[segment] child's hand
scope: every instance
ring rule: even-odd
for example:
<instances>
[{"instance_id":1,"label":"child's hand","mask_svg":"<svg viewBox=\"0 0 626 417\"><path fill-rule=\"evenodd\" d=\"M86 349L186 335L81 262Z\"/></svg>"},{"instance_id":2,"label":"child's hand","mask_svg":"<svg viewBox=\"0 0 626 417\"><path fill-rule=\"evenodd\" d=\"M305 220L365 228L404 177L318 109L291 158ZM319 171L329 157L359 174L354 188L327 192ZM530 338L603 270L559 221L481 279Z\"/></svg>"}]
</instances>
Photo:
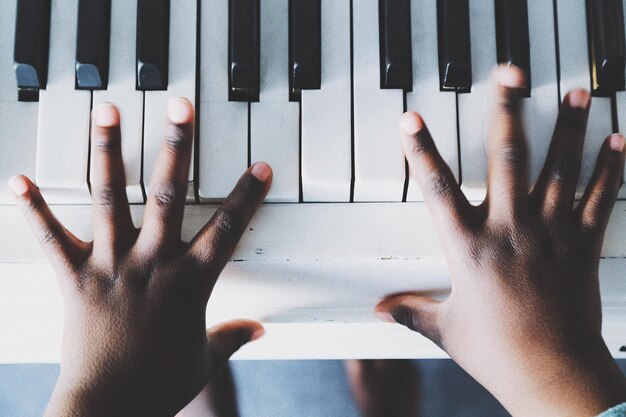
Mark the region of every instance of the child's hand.
<instances>
[{"instance_id":1,"label":"child's hand","mask_svg":"<svg viewBox=\"0 0 626 417\"><path fill-rule=\"evenodd\" d=\"M522 72L515 68L499 67L494 74L497 96L489 135L488 166L488 197L478 208L469 204L437 150L420 116L412 112L402 117L403 144L412 174L417 178L443 243L446 257L452 276L452 292L447 300L440 302L414 294L394 295L381 302L376 308L384 319L398 322L421 333L436 343L490 391L515 415L544 416L595 415L626 399L626 384L602 339L598 269L604 233L621 183L624 164L624 138L618 134L609 137L601 149L595 173L580 204L573 208L591 96L583 91L573 91L564 99L545 167L533 191L528 193L527 153L521 116L519 88L525 83Z\"/></svg>"},{"instance_id":2,"label":"child's hand","mask_svg":"<svg viewBox=\"0 0 626 417\"><path fill-rule=\"evenodd\" d=\"M190 103L183 99L173 99L168 106L168 124L163 145L151 181L142 230L137 230L132 223L125 191L125 182L120 143L120 114L111 104L95 108L93 117L91 170L94 219L94 241L87 243L76 238L56 220L36 187L24 177L13 177L11 184L19 204L46 252L57 274L65 301L64 328L61 373L46 416L88 415L92 416L173 416L198 394L207 382L239 347L261 336L263 329L259 323L248 321L231 322L205 331L205 311L213 286L270 186L272 169L260 162L247 171L217 213L189 244L180 240L192 145L194 112Z\"/></svg>"}]
</instances>

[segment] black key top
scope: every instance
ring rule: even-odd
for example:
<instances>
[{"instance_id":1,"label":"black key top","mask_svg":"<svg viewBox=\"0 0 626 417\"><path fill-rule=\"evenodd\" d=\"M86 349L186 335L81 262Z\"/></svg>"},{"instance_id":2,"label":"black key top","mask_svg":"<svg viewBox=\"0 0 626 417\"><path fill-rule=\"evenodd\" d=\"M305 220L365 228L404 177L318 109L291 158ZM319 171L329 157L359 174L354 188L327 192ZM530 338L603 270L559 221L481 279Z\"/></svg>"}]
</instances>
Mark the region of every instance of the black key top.
<instances>
[{"instance_id":1,"label":"black key top","mask_svg":"<svg viewBox=\"0 0 626 417\"><path fill-rule=\"evenodd\" d=\"M438 0L438 35L439 55L440 87L442 91L454 91L462 93L471 92L472 76L470 36L469 0Z\"/></svg>"},{"instance_id":2,"label":"black key top","mask_svg":"<svg viewBox=\"0 0 626 417\"><path fill-rule=\"evenodd\" d=\"M587 0L587 9L589 41L591 65L591 74L593 94L597 96L606 96L625 89L625 71L626 67L625 56L625 40L623 7L622 0Z\"/></svg>"},{"instance_id":3,"label":"black key top","mask_svg":"<svg viewBox=\"0 0 626 417\"><path fill-rule=\"evenodd\" d=\"M229 0L229 101L259 101L260 77L260 0Z\"/></svg>"},{"instance_id":4,"label":"black key top","mask_svg":"<svg viewBox=\"0 0 626 417\"><path fill-rule=\"evenodd\" d=\"M402 89L406 91L412 91L412 52L410 0L379 0L379 7L380 59L381 89Z\"/></svg>"},{"instance_id":5,"label":"black key top","mask_svg":"<svg viewBox=\"0 0 626 417\"><path fill-rule=\"evenodd\" d=\"M528 13L527 0L495 0L497 55L498 64L512 64L524 70L526 77L526 87L523 92L524 97L530 97L531 87L531 78Z\"/></svg>"},{"instance_id":6,"label":"black key top","mask_svg":"<svg viewBox=\"0 0 626 417\"><path fill-rule=\"evenodd\" d=\"M321 89L321 0L290 0L289 5L289 64L290 100L297 102L300 98L300 91L304 89Z\"/></svg>"},{"instance_id":7,"label":"black key top","mask_svg":"<svg viewBox=\"0 0 626 417\"><path fill-rule=\"evenodd\" d=\"M76 89L106 89L108 84L109 62L110 29L111 19L111 0L79 0L76 64Z\"/></svg>"},{"instance_id":8,"label":"black key top","mask_svg":"<svg viewBox=\"0 0 626 417\"><path fill-rule=\"evenodd\" d=\"M48 62L50 30L51 0L1 0L5 1L17 1L16 26L14 56L15 72L20 101L38 101L38 89L46 89L48 70Z\"/></svg>"},{"instance_id":9,"label":"black key top","mask_svg":"<svg viewBox=\"0 0 626 417\"><path fill-rule=\"evenodd\" d=\"M168 84L169 50L169 26L170 0L137 0L137 90L167 90Z\"/></svg>"}]
</instances>

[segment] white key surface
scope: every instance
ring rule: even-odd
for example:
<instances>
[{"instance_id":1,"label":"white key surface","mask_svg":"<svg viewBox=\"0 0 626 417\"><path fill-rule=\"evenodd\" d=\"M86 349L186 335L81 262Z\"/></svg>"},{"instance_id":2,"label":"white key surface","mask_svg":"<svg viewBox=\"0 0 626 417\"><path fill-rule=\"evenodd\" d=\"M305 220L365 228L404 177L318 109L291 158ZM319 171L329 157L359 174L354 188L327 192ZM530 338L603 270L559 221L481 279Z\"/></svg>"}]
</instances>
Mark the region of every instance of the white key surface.
<instances>
[{"instance_id":1,"label":"white key surface","mask_svg":"<svg viewBox=\"0 0 626 417\"><path fill-rule=\"evenodd\" d=\"M351 173L351 110L350 27L350 3L332 0L321 0L322 23L321 32L322 38L321 49L322 81L320 90L302 90L302 99L301 139L302 147L302 181L303 201L308 202L350 202L352 171Z\"/></svg>"},{"instance_id":2,"label":"white key surface","mask_svg":"<svg viewBox=\"0 0 626 417\"><path fill-rule=\"evenodd\" d=\"M384 90L380 88L380 70L378 4L378 0L360 0L353 3L353 64L354 100L354 202L391 201L402 201L405 181L405 161L399 137L399 121L403 111L403 90Z\"/></svg>"},{"instance_id":3,"label":"white key surface","mask_svg":"<svg viewBox=\"0 0 626 417\"><path fill-rule=\"evenodd\" d=\"M622 134L626 134L626 91L616 92L617 113L618 119L618 126L619 130ZM626 185L622 184L619 195L619 198L626 199ZM624 17L626 20L626 6L624 9ZM626 168L625 173L624 179L626 180Z\"/></svg>"},{"instance_id":4,"label":"white key surface","mask_svg":"<svg viewBox=\"0 0 626 417\"><path fill-rule=\"evenodd\" d=\"M251 103L250 153L252 162L265 161L271 165L274 173L272 187L267 197L267 202L299 202L299 103L289 101L288 62L288 2L281 0L262 0L261 5L261 18L260 99L258 103Z\"/></svg>"},{"instance_id":5,"label":"white key surface","mask_svg":"<svg viewBox=\"0 0 626 417\"><path fill-rule=\"evenodd\" d=\"M49 68L47 89L40 91L35 180L47 202L53 204L87 204L91 202L87 180L91 99L91 92L75 90L75 67L78 0L52 0Z\"/></svg>"},{"instance_id":6,"label":"white key surface","mask_svg":"<svg viewBox=\"0 0 626 417\"><path fill-rule=\"evenodd\" d=\"M14 38L15 34L16 1L2 1L0 5L0 141L0 155L2 155L2 162L0 166L0 204L12 204L13 200L6 181L15 174L24 174L34 180L37 131L37 119L38 103L23 103L17 101L17 89L13 65Z\"/></svg>"},{"instance_id":7,"label":"white key surface","mask_svg":"<svg viewBox=\"0 0 626 417\"><path fill-rule=\"evenodd\" d=\"M591 85L586 24L586 9L585 2L566 0L557 0L557 14L559 30L559 45L561 80L560 90L562 100L568 91L577 88L584 88L589 90ZM593 97L592 102L583 152L581 170L579 175L578 192L579 197L587 185L595 167L597 156L603 142L612 133L611 98Z\"/></svg>"},{"instance_id":8,"label":"white key surface","mask_svg":"<svg viewBox=\"0 0 626 417\"><path fill-rule=\"evenodd\" d=\"M407 93L407 110L414 110L421 114L426 123L439 152L458 180L459 176L458 146L456 108L456 94L452 92L444 92L440 91L438 47L437 0L429 0L424 2L411 4L411 22L413 53L413 91ZM411 178L409 182L407 201L423 201L423 196L415 179Z\"/></svg>"},{"instance_id":9,"label":"white key surface","mask_svg":"<svg viewBox=\"0 0 626 417\"><path fill-rule=\"evenodd\" d=\"M170 7L169 71L169 82L167 91L145 91L143 154L143 172L144 184L148 193L149 184L158 153L164 140L166 117L166 107L170 98L179 96L187 98L195 107L196 85L197 0L171 0ZM193 155L189 173L188 202L194 202L194 166Z\"/></svg>"},{"instance_id":10,"label":"white key surface","mask_svg":"<svg viewBox=\"0 0 626 417\"><path fill-rule=\"evenodd\" d=\"M217 201L226 198L248 165L248 103L228 101L228 2L223 0L204 0L202 4L202 25L200 91L201 103L200 107L199 162L198 192L201 201Z\"/></svg>"},{"instance_id":11,"label":"white key surface","mask_svg":"<svg viewBox=\"0 0 626 417\"><path fill-rule=\"evenodd\" d=\"M144 202L143 188L141 182L141 166L143 123L143 93L136 90L135 72L137 7L136 2L125 0L113 0L111 7L111 29L110 52L109 83L107 90L93 91L93 106L107 102L113 103L118 107L121 117L121 130L122 152L124 164L126 181L126 191L130 203L140 203ZM92 170L91 176L95 175Z\"/></svg>"}]
</instances>

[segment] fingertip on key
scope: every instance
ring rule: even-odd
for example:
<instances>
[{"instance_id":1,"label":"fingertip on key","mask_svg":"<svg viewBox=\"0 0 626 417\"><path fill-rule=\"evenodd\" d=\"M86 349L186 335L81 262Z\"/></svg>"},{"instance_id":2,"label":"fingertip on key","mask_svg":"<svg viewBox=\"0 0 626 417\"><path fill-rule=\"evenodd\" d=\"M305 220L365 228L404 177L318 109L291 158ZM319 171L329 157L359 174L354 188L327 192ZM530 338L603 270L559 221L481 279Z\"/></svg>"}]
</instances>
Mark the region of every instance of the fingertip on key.
<instances>
[{"instance_id":1,"label":"fingertip on key","mask_svg":"<svg viewBox=\"0 0 626 417\"><path fill-rule=\"evenodd\" d=\"M497 82L500 86L508 88L517 89L525 87L525 76L524 71L520 68L512 65L504 64L498 66L494 71L493 77Z\"/></svg>"},{"instance_id":2,"label":"fingertip on key","mask_svg":"<svg viewBox=\"0 0 626 417\"><path fill-rule=\"evenodd\" d=\"M577 89L568 93L566 97L566 101L569 106L573 108L578 108L583 109L587 108L591 100L591 96L590 96L589 92L583 89Z\"/></svg>"},{"instance_id":3,"label":"fingertip on key","mask_svg":"<svg viewBox=\"0 0 626 417\"><path fill-rule=\"evenodd\" d=\"M104 127L110 127L118 125L120 122L120 117L119 112L113 104L109 103L103 103L94 107L93 114L94 122L97 126Z\"/></svg>"},{"instance_id":4,"label":"fingertip on key","mask_svg":"<svg viewBox=\"0 0 626 417\"><path fill-rule=\"evenodd\" d=\"M16 175L18 176L14 176L8 180L8 185L12 192L16 196L20 196L25 195L28 191L30 187L29 181L25 177L21 175Z\"/></svg>"},{"instance_id":5,"label":"fingertip on key","mask_svg":"<svg viewBox=\"0 0 626 417\"><path fill-rule=\"evenodd\" d=\"M400 126L403 133L408 136L414 136L426 126L421 116L417 113L413 111L410 111L403 114L400 121Z\"/></svg>"},{"instance_id":6,"label":"fingertip on key","mask_svg":"<svg viewBox=\"0 0 626 417\"><path fill-rule=\"evenodd\" d=\"M193 119L193 107L190 101L183 97L176 97L169 100L167 107L168 118L172 123L177 124L183 124L190 123Z\"/></svg>"},{"instance_id":7,"label":"fingertip on key","mask_svg":"<svg viewBox=\"0 0 626 417\"><path fill-rule=\"evenodd\" d=\"M623 152L626 146L626 141L623 135L619 134L614 134L610 136L609 141L609 145L611 149L612 150L616 152Z\"/></svg>"},{"instance_id":8,"label":"fingertip on key","mask_svg":"<svg viewBox=\"0 0 626 417\"><path fill-rule=\"evenodd\" d=\"M263 162L258 162L253 164L249 172L260 181L265 183L272 175L272 171L271 167L267 164Z\"/></svg>"}]
</instances>

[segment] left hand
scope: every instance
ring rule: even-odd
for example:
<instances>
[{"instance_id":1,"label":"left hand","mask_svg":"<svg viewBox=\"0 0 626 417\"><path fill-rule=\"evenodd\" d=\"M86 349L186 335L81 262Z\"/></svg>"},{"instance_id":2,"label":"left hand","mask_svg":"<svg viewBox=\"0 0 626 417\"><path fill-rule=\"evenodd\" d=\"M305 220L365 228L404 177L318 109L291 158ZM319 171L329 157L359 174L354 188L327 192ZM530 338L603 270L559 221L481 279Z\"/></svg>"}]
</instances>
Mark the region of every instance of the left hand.
<instances>
[{"instance_id":1,"label":"left hand","mask_svg":"<svg viewBox=\"0 0 626 417\"><path fill-rule=\"evenodd\" d=\"M246 171L233 191L215 215L190 243L180 240L194 132L194 110L186 99L173 99L168 106L168 122L165 138L152 176L142 229L133 226L127 200L120 142L120 114L113 105L104 105L94 108L92 138L92 188L94 219L94 242L84 242L74 236L55 218L35 185L24 177L14 177L10 182L18 203L40 241L57 275L65 304L61 373L45 416L173 416L193 399L236 350L264 333L260 323L241 320L219 325L207 332L205 324L206 306L215 283L251 219L270 187L272 172L267 164L257 163Z\"/></svg>"}]
</instances>

